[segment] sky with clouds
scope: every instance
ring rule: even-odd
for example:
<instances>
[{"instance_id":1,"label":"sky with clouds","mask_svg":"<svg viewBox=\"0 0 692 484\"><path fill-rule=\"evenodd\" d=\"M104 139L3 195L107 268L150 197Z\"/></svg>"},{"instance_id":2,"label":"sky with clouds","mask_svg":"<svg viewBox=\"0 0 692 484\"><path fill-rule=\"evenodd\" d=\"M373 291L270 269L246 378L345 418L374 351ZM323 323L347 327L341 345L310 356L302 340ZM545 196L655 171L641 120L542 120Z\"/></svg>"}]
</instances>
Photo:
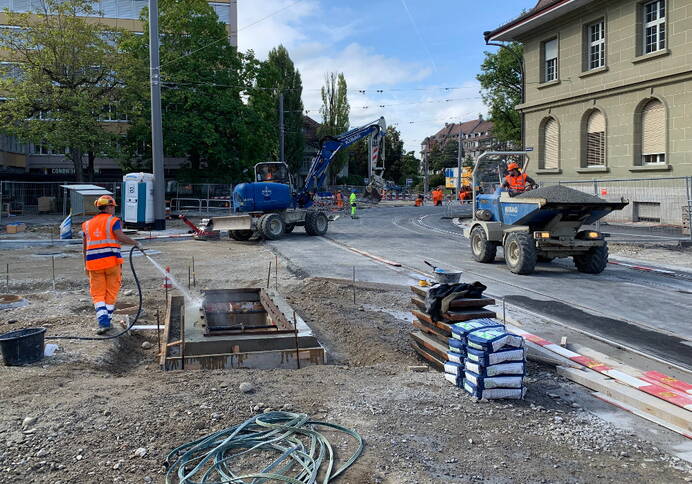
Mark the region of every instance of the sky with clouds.
<instances>
[{"instance_id":1,"label":"sky with clouds","mask_svg":"<svg viewBox=\"0 0 692 484\"><path fill-rule=\"evenodd\" d=\"M352 126L361 125L384 115L388 124L395 125L401 131L406 150L415 150L418 156L422 139L438 131L445 123L468 120L487 112L480 98L478 83L475 78L483 59L483 51L496 49L484 45L483 32L499 26L535 3L531 0L487 0L481 4L475 0L351 0L347 2L335 0L238 0L239 32L239 49L252 50L262 60L272 48L280 44L286 47L301 73L304 87L303 99L308 115L320 122L320 90L327 72L344 72L348 84Z\"/></svg>"}]
</instances>

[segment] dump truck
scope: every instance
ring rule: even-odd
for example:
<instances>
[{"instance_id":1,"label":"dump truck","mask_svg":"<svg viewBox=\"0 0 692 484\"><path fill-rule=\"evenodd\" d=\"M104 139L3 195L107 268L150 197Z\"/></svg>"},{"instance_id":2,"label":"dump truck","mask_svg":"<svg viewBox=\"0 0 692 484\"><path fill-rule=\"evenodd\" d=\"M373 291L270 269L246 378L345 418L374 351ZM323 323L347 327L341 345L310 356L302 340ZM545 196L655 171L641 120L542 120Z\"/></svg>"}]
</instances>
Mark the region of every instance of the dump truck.
<instances>
[{"instance_id":1,"label":"dump truck","mask_svg":"<svg viewBox=\"0 0 692 484\"><path fill-rule=\"evenodd\" d=\"M629 203L624 200L612 202L560 185L549 186L527 191L514 196L502 187L507 158L523 160L523 173L529 164L529 152L514 152L485 152L477 158L473 171L472 221L464 228L464 235L469 239L473 258L478 262L490 263L495 260L498 247L502 246L506 264L513 273L525 275L533 272L537 262L549 262L556 258L572 258L578 271L591 274L602 273L608 262L607 234L586 228L615 210L621 210ZM481 181L481 174L496 176L499 183Z\"/></svg>"}]
</instances>

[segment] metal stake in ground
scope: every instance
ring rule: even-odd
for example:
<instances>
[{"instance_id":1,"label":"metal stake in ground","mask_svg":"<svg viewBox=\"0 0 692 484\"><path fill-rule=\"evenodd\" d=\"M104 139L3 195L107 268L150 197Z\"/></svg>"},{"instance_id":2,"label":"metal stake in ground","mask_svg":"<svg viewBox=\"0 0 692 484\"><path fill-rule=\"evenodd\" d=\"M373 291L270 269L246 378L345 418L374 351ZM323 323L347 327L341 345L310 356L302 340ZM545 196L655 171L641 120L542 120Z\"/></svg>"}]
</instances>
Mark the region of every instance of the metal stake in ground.
<instances>
[{"instance_id":1,"label":"metal stake in ground","mask_svg":"<svg viewBox=\"0 0 692 484\"><path fill-rule=\"evenodd\" d=\"M192 266L188 265L188 289L191 289L191 267Z\"/></svg>"},{"instance_id":2,"label":"metal stake in ground","mask_svg":"<svg viewBox=\"0 0 692 484\"><path fill-rule=\"evenodd\" d=\"M158 351L160 355L161 352L161 344L160 323L160 313L158 308L157 307L156 314L157 335Z\"/></svg>"},{"instance_id":3,"label":"metal stake in ground","mask_svg":"<svg viewBox=\"0 0 692 484\"><path fill-rule=\"evenodd\" d=\"M353 303L355 306L356 302L356 289L355 285L356 275L356 269L354 265L353 268L352 286L353 296Z\"/></svg>"},{"instance_id":4,"label":"metal stake in ground","mask_svg":"<svg viewBox=\"0 0 692 484\"><path fill-rule=\"evenodd\" d=\"M507 325L506 324L506 301L504 296L502 300L503 319L503 324Z\"/></svg>"},{"instance_id":5,"label":"metal stake in ground","mask_svg":"<svg viewBox=\"0 0 692 484\"><path fill-rule=\"evenodd\" d=\"M272 263L270 260L269 265L267 280L266 288L269 289L270 285L271 271L272 267Z\"/></svg>"},{"instance_id":6,"label":"metal stake in ground","mask_svg":"<svg viewBox=\"0 0 692 484\"><path fill-rule=\"evenodd\" d=\"M52 286L54 292L56 289L55 267L55 256L51 256L52 266Z\"/></svg>"},{"instance_id":7,"label":"metal stake in ground","mask_svg":"<svg viewBox=\"0 0 692 484\"><path fill-rule=\"evenodd\" d=\"M296 352L297 369L301 369L300 364L299 344L298 335L297 322L297 318L295 310L293 312L294 332L294 336Z\"/></svg>"},{"instance_id":8,"label":"metal stake in ground","mask_svg":"<svg viewBox=\"0 0 692 484\"><path fill-rule=\"evenodd\" d=\"M196 287L196 283L195 264L195 259L193 255L192 257L192 281L193 287Z\"/></svg>"}]
</instances>

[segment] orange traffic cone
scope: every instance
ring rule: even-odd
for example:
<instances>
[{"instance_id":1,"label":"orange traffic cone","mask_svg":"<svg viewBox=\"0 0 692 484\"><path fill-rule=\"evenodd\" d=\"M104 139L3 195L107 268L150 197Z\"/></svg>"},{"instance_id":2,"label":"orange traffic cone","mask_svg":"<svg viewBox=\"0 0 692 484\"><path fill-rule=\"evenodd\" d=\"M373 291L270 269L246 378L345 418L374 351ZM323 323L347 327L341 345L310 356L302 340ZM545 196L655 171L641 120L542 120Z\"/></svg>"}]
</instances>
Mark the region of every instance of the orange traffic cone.
<instances>
[{"instance_id":1,"label":"orange traffic cone","mask_svg":"<svg viewBox=\"0 0 692 484\"><path fill-rule=\"evenodd\" d=\"M173 288L172 281L168 274L170 274L170 266L166 266L165 271L166 269L166 275L165 275L163 287L166 289L171 289Z\"/></svg>"}]
</instances>

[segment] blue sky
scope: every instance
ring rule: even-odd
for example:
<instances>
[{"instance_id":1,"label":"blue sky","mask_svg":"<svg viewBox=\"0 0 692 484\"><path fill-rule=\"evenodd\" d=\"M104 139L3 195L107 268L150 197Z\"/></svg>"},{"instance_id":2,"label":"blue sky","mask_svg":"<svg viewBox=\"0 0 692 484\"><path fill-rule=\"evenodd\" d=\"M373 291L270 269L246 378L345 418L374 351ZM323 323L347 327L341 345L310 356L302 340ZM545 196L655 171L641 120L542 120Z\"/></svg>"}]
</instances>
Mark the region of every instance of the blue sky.
<instances>
[{"instance_id":1,"label":"blue sky","mask_svg":"<svg viewBox=\"0 0 692 484\"><path fill-rule=\"evenodd\" d=\"M305 90L303 99L310 116L320 122L320 104L319 89L324 82L324 74L331 71L344 72L348 83L352 125L359 125L384 115L388 123L396 125L400 130L407 150L420 151L420 143L425 136L435 133L444 123L472 119L479 113L486 114L475 78L483 59L483 51L496 49L484 45L483 32L497 27L535 4L534 0L398 0L353 0L347 2L332 0L238 0L239 28L239 45L242 50L253 49L258 57L264 59L271 48L281 43L285 45L301 72Z\"/></svg>"}]
</instances>

